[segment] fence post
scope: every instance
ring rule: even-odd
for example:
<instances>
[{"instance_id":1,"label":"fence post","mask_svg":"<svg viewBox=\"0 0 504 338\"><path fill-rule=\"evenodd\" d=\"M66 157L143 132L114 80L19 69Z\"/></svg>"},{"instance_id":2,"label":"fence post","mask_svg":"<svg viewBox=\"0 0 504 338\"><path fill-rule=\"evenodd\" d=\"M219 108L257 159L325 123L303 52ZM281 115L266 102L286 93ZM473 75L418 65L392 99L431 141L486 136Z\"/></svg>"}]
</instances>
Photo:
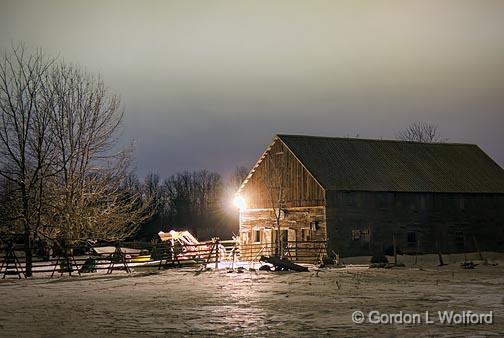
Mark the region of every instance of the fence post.
<instances>
[{"instance_id":1,"label":"fence post","mask_svg":"<svg viewBox=\"0 0 504 338\"><path fill-rule=\"evenodd\" d=\"M446 265L443 260L442 254L441 252L441 248L439 242L440 241L436 241L436 243L435 243L437 248L439 261L439 266L443 266Z\"/></svg>"},{"instance_id":2,"label":"fence post","mask_svg":"<svg viewBox=\"0 0 504 338\"><path fill-rule=\"evenodd\" d=\"M476 238L474 234L472 237L474 244L475 247L479 255L480 260L484 261L484 258L479 246Z\"/></svg>"},{"instance_id":3,"label":"fence post","mask_svg":"<svg viewBox=\"0 0 504 338\"><path fill-rule=\"evenodd\" d=\"M397 265L397 255L396 238L394 233L393 235L393 248L394 260L394 264Z\"/></svg>"},{"instance_id":4,"label":"fence post","mask_svg":"<svg viewBox=\"0 0 504 338\"><path fill-rule=\"evenodd\" d=\"M297 238L296 236L295 243L295 253L296 261L298 261L298 243Z\"/></svg>"},{"instance_id":5,"label":"fence post","mask_svg":"<svg viewBox=\"0 0 504 338\"><path fill-rule=\"evenodd\" d=\"M215 243L216 252L215 269L218 269L219 256L220 250L219 239L217 239Z\"/></svg>"}]
</instances>

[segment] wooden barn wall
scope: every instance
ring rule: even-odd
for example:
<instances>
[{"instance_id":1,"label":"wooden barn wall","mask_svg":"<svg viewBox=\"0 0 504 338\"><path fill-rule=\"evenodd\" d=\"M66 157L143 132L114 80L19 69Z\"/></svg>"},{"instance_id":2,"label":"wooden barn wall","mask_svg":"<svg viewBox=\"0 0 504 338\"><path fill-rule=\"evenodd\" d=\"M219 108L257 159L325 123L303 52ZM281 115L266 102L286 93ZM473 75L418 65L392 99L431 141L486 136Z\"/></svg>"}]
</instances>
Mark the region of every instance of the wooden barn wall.
<instances>
[{"instance_id":1,"label":"wooden barn wall","mask_svg":"<svg viewBox=\"0 0 504 338\"><path fill-rule=\"evenodd\" d=\"M271 250L271 231L275 231L277 228L276 220L273 209L248 209L240 212L240 234L241 242L249 249L245 250L241 250L241 258L245 260L254 258L259 252L264 245ZM325 207L296 207L286 208L281 217L280 224L282 230L290 229L289 242L296 241L302 242L311 241L326 241L326 226ZM253 235L254 230L260 230L260 243L255 242ZM266 255L271 254L274 252L263 251L261 254ZM250 244L261 244L251 248Z\"/></svg>"},{"instance_id":2,"label":"wooden barn wall","mask_svg":"<svg viewBox=\"0 0 504 338\"><path fill-rule=\"evenodd\" d=\"M329 250L334 250L344 256L379 254L392 248L393 234L395 234L397 245L402 252L412 253L418 250L422 253L437 252L436 241L444 253L475 251L477 245L484 251L504 251L504 194L445 194L374 192L328 192L326 197L328 206L326 210L328 239Z\"/></svg>"},{"instance_id":3,"label":"wooden barn wall","mask_svg":"<svg viewBox=\"0 0 504 338\"><path fill-rule=\"evenodd\" d=\"M277 139L269 151L265 156L245 186L241 193L247 203L247 208L255 209L260 208L272 208L271 191L271 180L267 177L277 177L275 168L281 168L279 171L283 173L284 185L283 192L284 196L285 206L290 207L315 206L320 206L324 205L324 199L325 195L324 191L289 150Z\"/></svg>"}]
</instances>

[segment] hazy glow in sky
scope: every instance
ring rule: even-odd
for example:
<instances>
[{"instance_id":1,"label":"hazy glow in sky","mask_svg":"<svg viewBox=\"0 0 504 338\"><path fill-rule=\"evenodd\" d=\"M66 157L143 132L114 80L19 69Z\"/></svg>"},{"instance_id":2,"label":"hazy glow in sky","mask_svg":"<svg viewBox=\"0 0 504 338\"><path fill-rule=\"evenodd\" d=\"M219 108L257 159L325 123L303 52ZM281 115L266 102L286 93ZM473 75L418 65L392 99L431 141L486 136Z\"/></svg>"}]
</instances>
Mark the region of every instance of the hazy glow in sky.
<instances>
[{"instance_id":1,"label":"hazy glow in sky","mask_svg":"<svg viewBox=\"0 0 504 338\"><path fill-rule=\"evenodd\" d=\"M58 54L68 62L78 63L90 71L101 74L111 89L121 95L126 114L122 141L135 140L137 166L140 176L152 170L166 176L178 170L207 168L225 173L240 164L251 165L276 133L295 133L334 136L358 136L366 138L394 138L398 130L417 120L438 123L441 135L450 141L477 143L502 166L504 161L504 1L328 1L207 1L12 1L3 0L0 4L0 46L3 50L13 42L25 42L28 46L41 47L50 55Z\"/></svg>"}]
</instances>

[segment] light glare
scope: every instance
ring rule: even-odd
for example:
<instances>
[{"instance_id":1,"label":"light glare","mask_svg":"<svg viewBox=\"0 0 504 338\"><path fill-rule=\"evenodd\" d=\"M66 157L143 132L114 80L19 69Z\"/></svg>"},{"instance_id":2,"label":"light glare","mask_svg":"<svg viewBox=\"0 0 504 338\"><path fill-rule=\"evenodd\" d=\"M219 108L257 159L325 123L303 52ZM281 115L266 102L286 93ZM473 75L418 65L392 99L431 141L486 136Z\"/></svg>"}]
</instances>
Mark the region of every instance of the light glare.
<instances>
[{"instance_id":1,"label":"light glare","mask_svg":"<svg viewBox=\"0 0 504 338\"><path fill-rule=\"evenodd\" d=\"M244 198L240 196L235 196L233 200L233 204L238 208L241 210L247 209L246 208L246 204Z\"/></svg>"}]
</instances>

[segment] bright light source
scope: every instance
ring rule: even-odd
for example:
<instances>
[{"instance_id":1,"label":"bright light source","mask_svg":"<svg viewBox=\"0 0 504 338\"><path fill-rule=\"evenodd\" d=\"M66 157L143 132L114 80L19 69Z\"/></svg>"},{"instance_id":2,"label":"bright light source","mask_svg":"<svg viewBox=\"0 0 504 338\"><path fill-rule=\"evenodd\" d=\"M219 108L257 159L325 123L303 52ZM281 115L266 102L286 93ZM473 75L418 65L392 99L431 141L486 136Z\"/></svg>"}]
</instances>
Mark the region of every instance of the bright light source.
<instances>
[{"instance_id":1,"label":"bright light source","mask_svg":"<svg viewBox=\"0 0 504 338\"><path fill-rule=\"evenodd\" d=\"M246 208L246 204L244 198L240 196L235 196L233 200L233 204L238 208L241 210L247 209Z\"/></svg>"}]
</instances>

